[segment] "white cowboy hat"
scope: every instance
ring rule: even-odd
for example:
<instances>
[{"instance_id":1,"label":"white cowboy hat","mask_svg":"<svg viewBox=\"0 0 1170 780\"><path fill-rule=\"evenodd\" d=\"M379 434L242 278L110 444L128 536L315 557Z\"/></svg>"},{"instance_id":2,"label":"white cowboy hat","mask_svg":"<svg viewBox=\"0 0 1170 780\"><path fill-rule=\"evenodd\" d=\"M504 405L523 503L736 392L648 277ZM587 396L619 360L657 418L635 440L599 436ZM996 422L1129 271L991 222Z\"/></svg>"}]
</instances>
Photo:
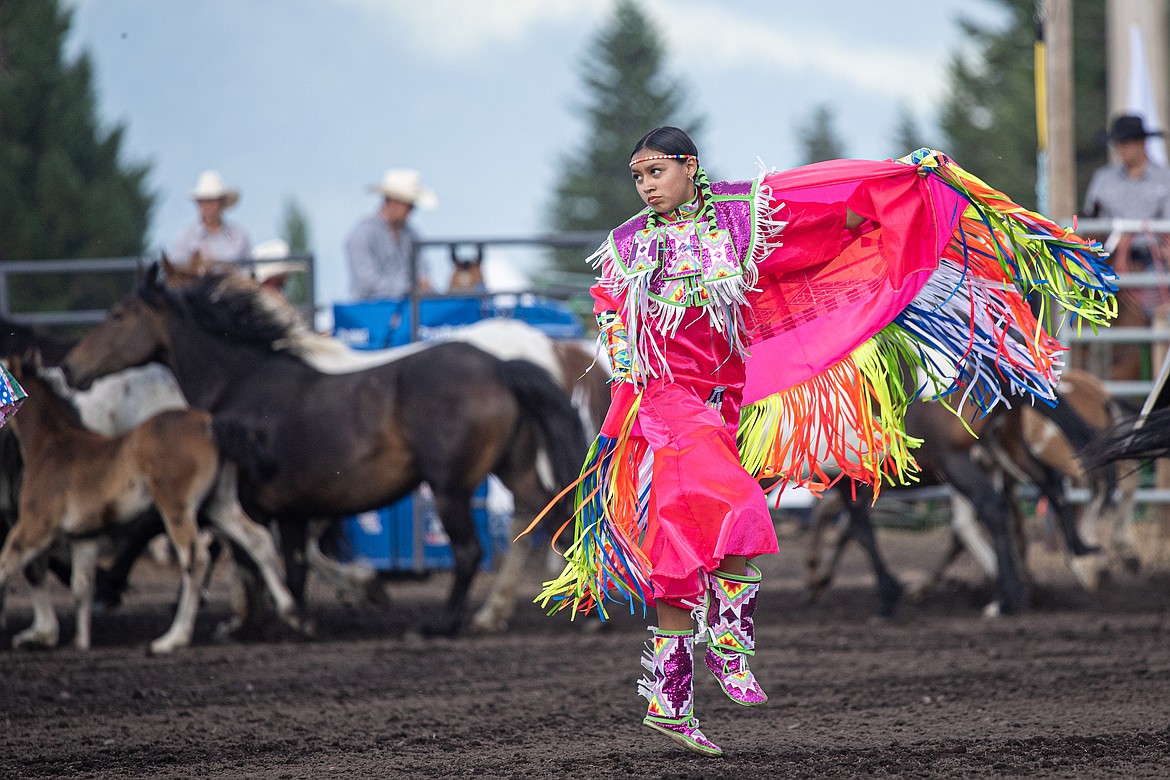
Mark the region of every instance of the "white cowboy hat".
<instances>
[{"instance_id":1,"label":"white cowboy hat","mask_svg":"<svg viewBox=\"0 0 1170 780\"><path fill-rule=\"evenodd\" d=\"M190 194L194 200L216 200L223 199L225 208L237 202L240 196L238 188L231 188L227 187L220 173L214 170L205 170L199 176L195 187Z\"/></svg>"},{"instance_id":2,"label":"white cowboy hat","mask_svg":"<svg viewBox=\"0 0 1170 780\"><path fill-rule=\"evenodd\" d=\"M289 245L285 240L277 238L268 240L260 243L255 246L252 251L252 258L259 260L278 260L287 258L291 254Z\"/></svg>"},{"instance_id":3,"label":"white cowboy hat","mask_svg":"<svg viewBox=\"0 0 1170 780\"><path fill-rule=\"evenodd\" d=\"M438 200L435 194L422 184L420 175L417 171L409 169L388 169L384 175L380 184L371 186L370 190L385 197L415 205L425 209L432 209L438 206Z\"/></svg>"}]
</instances>

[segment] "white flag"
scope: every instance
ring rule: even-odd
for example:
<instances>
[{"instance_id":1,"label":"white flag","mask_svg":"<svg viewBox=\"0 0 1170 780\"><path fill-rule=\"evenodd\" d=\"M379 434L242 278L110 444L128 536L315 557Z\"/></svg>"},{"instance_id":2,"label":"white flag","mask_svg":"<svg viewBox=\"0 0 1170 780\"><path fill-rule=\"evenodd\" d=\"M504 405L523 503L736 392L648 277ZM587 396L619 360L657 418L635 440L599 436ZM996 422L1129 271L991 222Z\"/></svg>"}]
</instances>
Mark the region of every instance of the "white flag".
<instances>
[{"instance_id":1,"label":"white flag","mask_svg":"<svg viewBox=\"0 0 1170 780\"><path fill-rule=\"evenodd\" d=\"M1138 25L1134 24L1130 26L1130 47L1128 88L1126 113L1140 116L1147 131L1158 131L1163 129L1160 124L1157 102L1153 89L1141 31ZM1162 136L1151 136L1146 140L1147 153L1150 160L1163 166L1167 165L1167 153L1165 141Z\"/></svg>"}]
</instances>

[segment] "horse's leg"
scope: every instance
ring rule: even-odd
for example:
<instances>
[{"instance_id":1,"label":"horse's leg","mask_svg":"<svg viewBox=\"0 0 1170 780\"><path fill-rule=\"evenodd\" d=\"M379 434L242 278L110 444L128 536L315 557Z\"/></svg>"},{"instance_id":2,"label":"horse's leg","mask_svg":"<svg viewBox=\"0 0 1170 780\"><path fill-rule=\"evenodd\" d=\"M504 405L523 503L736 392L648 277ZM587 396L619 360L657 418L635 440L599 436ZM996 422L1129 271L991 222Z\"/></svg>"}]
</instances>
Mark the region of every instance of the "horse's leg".
<instances>
[{"instance_id":1,"label":"horse's leg","mask_svg":"<svg viewBox=\"0 0 1170 780\"><path fill-rule=\"evenodd\" d=\"M990 580L994 580L997 575L997 566L995 553L980 530L975 506L964 495L955 492L952 499L952 530L961 547L969 552Z\"/></svg>"},{"instance_id":2,"label":"horse's leg","mask_svg":"<svg viewBox=\"0 0 1170 780\"><path fill-rule=\"evenodd\" d=\"M1086 590L1093 592L1098 589L1101 572L1106 561L1099 548L1088 546L1080 535L1076 511L1065 495L1064 477L1058 470L1040 461L1029 453L1025 453L1020 464L1048 502L1057 518L1057 524L1069 555L1069 566L1080 583Z\"/></svg>"},{"instance_id":3,"label":"horse's leg","mask_svg":"<svg viewBox=\"0 0 1170 780\"><path fill-rule=\"evenodd\" d=\"M470 625L473 631L489 633L505 630L515 611L515 603L520 581L533 543L531 537L518 538L552 497L542 486L537 469L533 463L513 464L509 467L502 467L497 475L501 483L512 495L512 519L507 546L499 560L488 597L472 619Z\"/></svg>"},{"instance_id":4,"label":"horse's leg","mask_svg":"<svg viewBox=\"0 0 1170 780\"><path fill-rule=\"evenodd\" d=\"M5 588L13 576L33 562L46 555L53 540L54 530L50 523L30 515L22 522L18 522L10 531L0 552L0 589ZM48 567L39 564L26 570L26 577L31 574L29 581L34 607L34 624L13 638L13 647L37 646L56 647L59 635L57 619L53 608L46 575Z\"/></svg>"},{"instance_id":5,"label":"horse's leg","mask_svg":"<svg viewBox=\"0 0 1170 780\"><path fill-rule=\"evenodd\" d=\"M79 650L88 650L91 645L91 627L95 574L99 549L99 541L95 538L83 538L72 540L72 560L71 589L75 604L76 632L73 641L74 647Z\"/></svg>"},{"instance_id":6,"label":"horse's leg","mask_svg":"<svg viewBox=\"0 0 1170 780\"><path fill-rule=\"evenodd\" d=\"M281 620L299 631L303 627L297 603L280 574L276 546L269 531L247 516L237 498L237 480L235 468L232 464L223 464L214 487L214 492L206 509L208 516L227 537L247 554L256 565L275 603L277 613ZM282 542L284 538L284 527L292 523L284 523L282 527ZM302 534L302 551L304 524L299 524Z\"/></svg>"},{"instance_id":7,"label":"horse's leg","mask_svg":"<svg viewBox=\"0 0 1170 780\"><path fill-rule=\"evenodd\" d=\"M847 500L842 498L838 491L834 490L823 496L812 509L805 555L806 599L811 603L815 603L831 582L837 558L843 548L849 532L847 524L840 532L836 541L834 562L828 566L825 572L821 570L822 539L829 525L835 521L840 520L845 513Z\"/></svg>"},{"instance_id":8,"label":"horse's leg","mask_svg":"<svg viewBox=\"0 0 1170 780\"><path fill-rule=\"evenodd\" d=\"M470 626L473 631L484 633L504 632L515 611L516 596L531 544L527 537L514 541L524 532L536 514L516 511L512 519L507 547L500 559L488 597L471 619Z\"/></svg>"},{"instance_id":9,"label":"horse's leg","mask_svg":"<svg viewBox=\"0 0 1170 780\"><path fill-rule=\"evenodd\" d=\"M186 502L185 497L156 496L170 543L175 553L180 571L181 584L177 606L170 630L150 644L150 652L159 656L191 644L199 601L199 589L206 576L210 561L206 538L199 532L194 508Z\"/></svg>"},{"instance_id":10,"label":"horse's leg","mask_svg":"<svg viewBox=\"0 0 1170 780\"><path fill-rule=\"evenodd\" d=\"M99 570L96 583L95 608L100 612L112 610L120 605L122 597L127 588L130 571L152 539L165 531L163 521L157 510L152 507L148 512L127 525L119 535L117 551L113 565L107 570Z\"/></svg>"},{"instance_id":11,"label":"horse's leg","mask_svg":"<svg viewBox=\"0 0 1170 780\"><path fill-rule=\"evenodd\" d=\"M1028 588L1021 575L1014 544L1007 522L1009 510L1006 497L992 485L986 473L973 462L966 452L952 452L942 455L941 466L949 482L972 502L977 515L992 538L992 545L997 563L996 572L997 593L1000 601L1000 612L1010 613L1025 609L1028 601Z\"/></svg>"},{"instance_id":12,"label":"horse's leg","mask_svg":"<svg viewBox=\"0 0 1170 780\"><path fill-rule=\"evenodd\" d=\"M1140 464L1132 461L1122 461L1117 464L1119 477L1116 482L1115 491L1100 514L1109 530L1108 554L1127 571L1132 574L1137 574L1141 567L1141 560L1137 553L1133 527L1135 507L1135 494L1140 485Z\"/></svg>"},{"instance_id":13,"label":"horse's leg","mask_svg":"<svg viewBox=\"0 0 1170 780\"><path fill-rule=\"evenodd\" d=\"M875 530L869 510L870 497L868 489L863 492L859 489L860 496L850 503L850 534L866 552L875 576L879 601L877 611L878 617L885 618L892 617L904 593L904 588L888 568L879 550Z\"/></svg>"},{"instance_id":14,"label":"horse's leg","mask_svg":"<svg viewBox=\"0 0 1170 780\"><path fill-rule=\"evenodd\" d=\"M364 561L356 561L350 564L342 564L322 552L320 542L325 533L336 525L333 520L315 520L309 522L305 549L307 564L310 569L337 590L339 598L343 601L357 604L372 596L376 599L376 591L373 585L377 578L377 573L371 565Z\"/></svg>"},{"instance_id":15,"label":"horse's leg","mask_svg":"<svg viewBox=\"0 0 1170 780\"><path fill-rule=\"evenodd\" d=\"M455 636L460 630L470 588L482 558L482 548L475 530L471 507L471 491L458 487L440 488L433 483L435 507L450 542L453 559L453 583L447 602L437 619L424 624L423 631L429 635Z\"/></svg>"},{"instance_id":16,"label":"horse's leg","mask_svg":"<svg viewBox=\"0 0 1170 780\"><path fill-rule=\"evenodd\" d=\"M949 568L965 551L969 551L990 579L994 580L996 571L994 553L978 529L975 508L962 494L953 491L951 497L952 517L948 545L935 567L924 579L913 587L909 595L914 599L921 599L941 582Z\"/></svg>"},{"instance_id":17,"label":"horse's leg","mask_svg":"<svg viewBox=\"0 0 1170 780\"><path fill-rule=\"evenodd\" d=\"M36 559L24 568L24 574L29 585L34 614L32 626L17 634L12 640L12 647L18 649L31 647L44 648L52 648L57 646L59 639L59 625L56 613L53 607L48 578L48 569L43 559Z\"/></svg>"},{"instance_id":18,"label":"horse's leg","mask_svg":"<svg viewBox=\"0 0 1170 780\"><path fill-rule=\"evenodd\" d=\"M303 610L305 606L305 599L307 575L306 544L306 524L304 520L293 518L278 518L277 522L281 550L285 568L285 581L288 589L299 609Z\"/></svg>"}]
</instances>

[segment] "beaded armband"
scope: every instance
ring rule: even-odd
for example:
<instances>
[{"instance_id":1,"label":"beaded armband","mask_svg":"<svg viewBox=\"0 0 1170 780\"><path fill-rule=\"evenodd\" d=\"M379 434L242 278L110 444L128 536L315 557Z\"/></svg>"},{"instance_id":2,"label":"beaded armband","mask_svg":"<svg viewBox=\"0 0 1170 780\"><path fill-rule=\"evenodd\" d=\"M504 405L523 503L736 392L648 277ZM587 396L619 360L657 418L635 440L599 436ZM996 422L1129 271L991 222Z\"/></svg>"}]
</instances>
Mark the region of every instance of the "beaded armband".
<instances>
[{"instance_id":1,"label":"beaded armband","mask_svg":"<svg viewBox=\"0 0 1170 780\"><path fill-rule=\"evenodd\" d=\"M602 338L609 357L613 381L632 381L632 362L627 333L625 325L615 311L609 310L596 315L597 321Z\"/></svg>"}]
</instances>

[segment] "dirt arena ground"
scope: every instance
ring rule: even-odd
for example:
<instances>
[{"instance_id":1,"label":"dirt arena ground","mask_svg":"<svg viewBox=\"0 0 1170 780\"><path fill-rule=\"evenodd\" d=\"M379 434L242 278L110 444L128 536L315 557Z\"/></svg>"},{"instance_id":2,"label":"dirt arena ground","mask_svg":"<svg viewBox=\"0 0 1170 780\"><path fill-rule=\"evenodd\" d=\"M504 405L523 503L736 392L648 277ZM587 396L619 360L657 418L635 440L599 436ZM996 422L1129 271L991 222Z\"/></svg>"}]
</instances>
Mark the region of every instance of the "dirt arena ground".
<instances>
[{"instance_id":1,"label":"dirt arena ground","mask_svg":"<svg viewBox=\"0 0 1170 780\"><path fill-rule=\"evenodd\" d=\"M349 607L318 587L311 592L320 638L218 645L213 626L227 615L227 590L217 578L198 623L195 647L168 658L147 658L144 646L168 626L175 579L166 568L140 563L136 590L120 610L95 622L94 650L27 653L8 650L12 635L32 619L23 584L13 589L7 627L0 636L0 778L434 778L461 777L543 778L1112 777L1166 777L1170 770L1170 566L1156 559L1138 576L1118 574L1097 597L1079 591L1055 555L1035 544L1036 602L1028 614L995 620L981 619L978 609L987 593L972 568L959 566L944 587L887 623L871 623L872 596L864 562L856 552L846 558L843 576L820 604L804 604L800 578L803 539L785 538L783 555L764 562L765 588L758 617L759 653L752 665L773 699L756 711L726 701L709 675L697 676L697 713L707 734L726 748L723 760L695 757L639 725L645 703L634 692L645 622L623 615L603 631L588 631L523 604L513 630L502 636L423 641L407 631L441 603L449 577L386 585L391 604ZM902 580L911 581L935 561L945 541L943 532L882 531L881 542ZM71 611L60 588L65 643L72 637ZM527 580L534 590L542 574L534 568ZM488 582L485 575L475 589L479 600Z\"/></svg>"}]
</instances>

